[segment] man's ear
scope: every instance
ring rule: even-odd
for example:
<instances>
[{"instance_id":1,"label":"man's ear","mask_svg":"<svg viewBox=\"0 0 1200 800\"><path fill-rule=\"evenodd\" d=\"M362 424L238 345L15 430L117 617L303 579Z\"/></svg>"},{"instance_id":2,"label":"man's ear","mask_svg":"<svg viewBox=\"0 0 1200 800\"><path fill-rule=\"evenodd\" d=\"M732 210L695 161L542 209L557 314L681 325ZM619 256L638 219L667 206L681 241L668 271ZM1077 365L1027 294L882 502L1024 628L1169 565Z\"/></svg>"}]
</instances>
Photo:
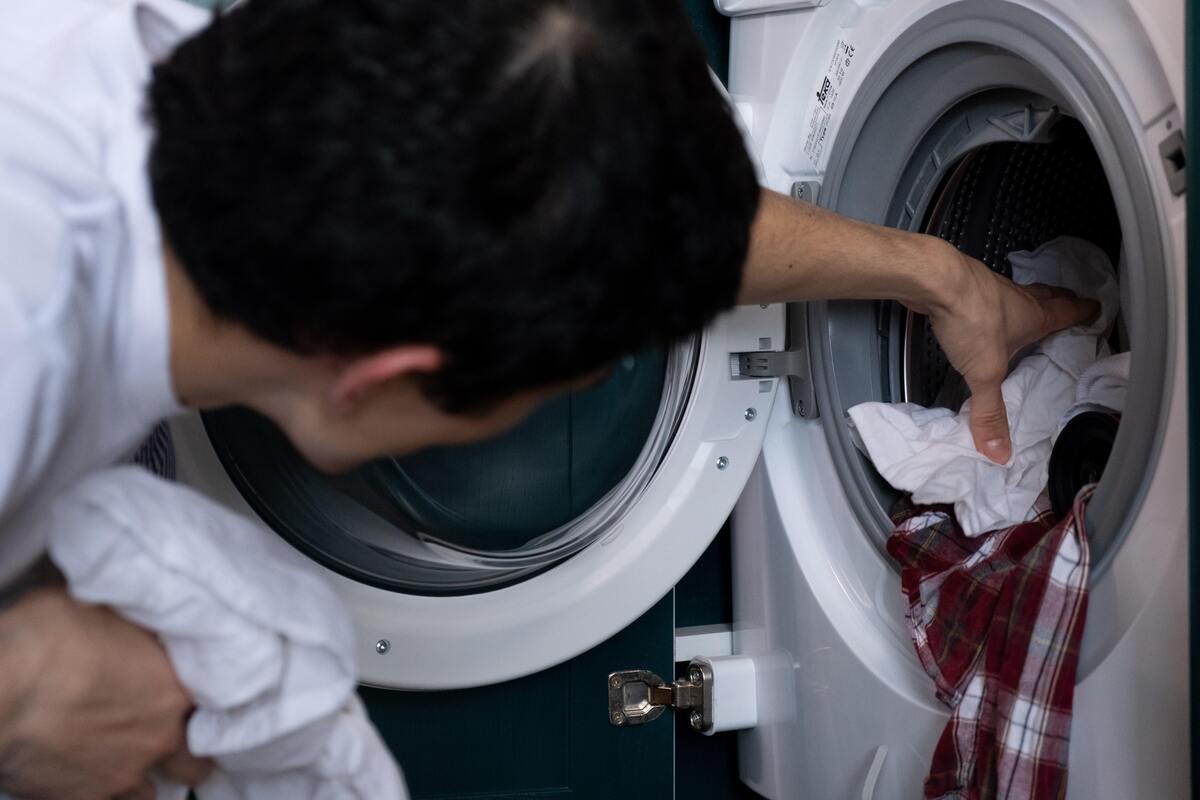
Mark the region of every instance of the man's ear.
<instances>
[{"instance_id":1,"label":"man's ear","mask_svg":"<svg viewBox=\"0 0 1200 800\"><path fill-rule=\"evenodd\" d=\"M434 373L441 369L445 361L443 351L432 345L401 345L372 354L355 358L342 366L330 390L330 396L335 408L348 409L384 385L398 378L420 374Z\"/></svg>"}]
</instances>

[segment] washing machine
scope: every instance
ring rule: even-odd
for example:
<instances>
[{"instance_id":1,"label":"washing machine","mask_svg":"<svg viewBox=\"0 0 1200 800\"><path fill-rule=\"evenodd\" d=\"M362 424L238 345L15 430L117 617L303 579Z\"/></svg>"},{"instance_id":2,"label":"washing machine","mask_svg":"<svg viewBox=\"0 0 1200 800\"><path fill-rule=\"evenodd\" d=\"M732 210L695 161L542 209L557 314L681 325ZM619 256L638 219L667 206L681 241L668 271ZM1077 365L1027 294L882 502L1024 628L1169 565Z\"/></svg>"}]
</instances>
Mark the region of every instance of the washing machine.
<instances>
[{"instance_id":1,"label":"washing machine","mask_svg":"<svg viewBox=\"0 0 1200 800\"><path fill-rule=\"evenodd\" d=\"M762 0L717 0L732 20L730 86L767 185L861 219L942 236L997 270L1007 270L1006 254L1069 233L1099 244L1118 267L1123 313L1113 345L1132 352L1129 404L1110 460L1088 512L1091 564L1089 607L1079 666L1070 752L1070 798L1189 797L1185 298L1184 5L1180 0L965 0L833 0L803 3ZM734 513L735 650L758 664L759 726L739 735L742 780L767 798L916 798L948 711L936 699L908 636L897 570L884 551L894 494L856 450L845 425L844 410L862 401L961 402L963 392L921 319L888 302L836 302L788 308L789 375L770 416L762 456Z\"/></svg>"},{"instance_id":2,"label":"washing machine","mask_svg":"<svg viewBox=\"0 0 1200 800\"><path fill-rule=\"evenodd\" d=\"M500 683L562 663L612 636L665 596L733 513L735 624L697 679L732 704L699 727L739 729L741 779L768 798L916 797L944 716L907 640L897 572L882 550L893 494L852 447L844 423L844 409L867 399L949 403L955 380L922 321L888 302L739 307L672 348L629 356L601 386L555 400L498 440L376 462L334 478L309 468L270 424L243 409L185 416L171 422L179 479L267 524L324 569L353 614L362 682L404 690L456 689ZM1115 450L1092 507L1093 584L1076 704L1072 797L1182 797L1188 782L1184 285L1182 3L1177 0L1093 0L1089 3L720 0L716 5L732 18L729 90L766 186L858 217L946 237L1001 271L1008 251L1064 232L1094 238L1120 266L1124 315L1114 343L1133 350L1132 392Z\"/></svg>"}]
</instances>

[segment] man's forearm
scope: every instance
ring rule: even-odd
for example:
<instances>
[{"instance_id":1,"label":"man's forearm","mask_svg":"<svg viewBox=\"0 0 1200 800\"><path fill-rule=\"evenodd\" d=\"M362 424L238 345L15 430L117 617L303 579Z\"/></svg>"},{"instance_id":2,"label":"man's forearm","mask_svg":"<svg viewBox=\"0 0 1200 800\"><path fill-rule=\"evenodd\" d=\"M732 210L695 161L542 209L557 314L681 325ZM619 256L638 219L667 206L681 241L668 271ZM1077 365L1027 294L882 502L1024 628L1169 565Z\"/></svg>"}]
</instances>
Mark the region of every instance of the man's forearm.
<instances>
[{"instance_id":1,"label":"man's forearm","mask_svg":"<svg viewBox=\"0 0 1200 800\"><path fill-rule=\"evenodd\" d=\"M892 299L930 316L932 327L951 364L963 375L972 394L971 426L976 448L997 463L1006 463L1011 455L1007 417L1001 387L1012 354L1052 332L1092 319L1099 309L1095 302L1080 300L1045 287L1019 287L939 239L861 223L765 190L755 222L739 300L743 303L766 303L821 299Z\"/></svg>"},{"instance_id":2,"label":"man's forearm","mask_svg":"<svg viewBox=\"0 0 1200 800\"><path fill-rule=\"evenodd\" d=\"M818 299L894 299L921 311L952 296L956 250L938 239L859 222L764 189L755 224L738 302L746 304L770 303Z\"/></svg>"}]
</instances>

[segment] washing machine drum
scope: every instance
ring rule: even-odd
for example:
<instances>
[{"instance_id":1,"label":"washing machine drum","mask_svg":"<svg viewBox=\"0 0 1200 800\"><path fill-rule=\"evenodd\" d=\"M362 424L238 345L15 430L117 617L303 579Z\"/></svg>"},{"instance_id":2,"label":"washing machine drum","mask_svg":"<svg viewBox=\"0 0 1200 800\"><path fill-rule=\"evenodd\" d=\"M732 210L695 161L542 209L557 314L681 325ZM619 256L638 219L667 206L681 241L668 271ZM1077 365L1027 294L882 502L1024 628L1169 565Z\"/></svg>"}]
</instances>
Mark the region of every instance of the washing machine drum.
<instances>
[{"instance_id":1,"label":"washing machine drum","mask_svg":"<svg viewBox=\"0 0 1200 800\"><path fill-rule=\"evenodd\" d=\"M949 172L931 205L925 230L944 239L1006 277L1012 276L1008 253L1033 249L1059 236L1077 236L1098 245L1117 265L1121 243L1119 220L1101 163L1081 125L1067 118L1054 127L1051 140L1045 144L994 143L969 153ZM925 317L905 312L903 400L927 406L940 406L957 410L968 397L964 381L950 367Z\"/></svg>"},{"instance_id":2,"label":"washing machine drum","mask_svg":"<svg viewBox=\"0 0 1200 800\"><path fill-rule=\"evenodd\" d=\"M1095 243L1118 265L1122 245L1121 226L1103 166L1082 125L1035 98L1023 113L1018 105L1011 115L1055 120L1035 141L993 141L965 151L941 169L939 179L922 190L920 179L901 180L886 219L874 219L939 236L996 271L1011 277L1008 253L1035 248L1055 238L1069 234ZM814 380L826 387L822 402L842 410L865 401L900 402L959 409L969 395L964 381L950 366L926 318L896 303L846 301L827 304L811 317L809 334L820 357ZM840 414L821 414L835 452L835 463L863 528L883 552L891 529L889 515L900 498L852 443ZM854 214L859 197L843 191L835 208ZM920 147L909 163L924 164L937 161ZM1127 348L1124 329L1120 324L1111 343L1119 350ZM1110 549L1112 536L1095 543L1097 561ZM913 208L924 209L905 223Z\"/></svg>"},{"instance_id":3,"label":"washing machine drum","mask_svg":"<svg viewBox=\"0 0 1200 800\"><path fill-rule=\"evenodd\" d=\"M327 476L310 467L271 423L248 410L234 409L204 414L204 424L223 466L253 509L281 535L318 562L357 581L397 591L426 594L459 594L497 588L555 565L603 534L606 521L619 515L653 471L669 439L672 407L681 406L672 353L652 352L622 360L602 385L551 400L509 433L483 443L427 450L410 456L379 460L343 476Z\"/></svg>"}]
</instances>

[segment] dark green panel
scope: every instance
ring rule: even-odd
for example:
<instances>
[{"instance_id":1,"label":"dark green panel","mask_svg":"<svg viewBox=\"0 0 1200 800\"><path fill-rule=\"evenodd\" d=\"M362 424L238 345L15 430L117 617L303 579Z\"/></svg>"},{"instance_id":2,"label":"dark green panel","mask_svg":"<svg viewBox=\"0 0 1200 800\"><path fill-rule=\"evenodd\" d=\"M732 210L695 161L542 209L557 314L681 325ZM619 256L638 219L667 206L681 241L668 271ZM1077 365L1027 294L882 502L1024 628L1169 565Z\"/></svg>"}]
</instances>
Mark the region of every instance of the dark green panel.
<instances>
[{"instance_id":1,"label":"dark green panel","mask_svg":"<svg viewBox=\"0 0 1200 800\"><path fill-rule=\"evenodd\" d=\"M727 83L729 52L729 20L716 11L713 0L683 0L684 5L705 47L710 64L722 81Z\"/></svg>"},{"instance_id":2,"label":"dark green panel","mask_svg":"<svg viewBox=\"0 0 1200 800\"><path fill-rule=\"evenodd\" d=\"M675 599L676 627L685 627L728 623L732 623L732 578L731 533L728 522L693 567L676 586Z\"/></svg>"},{"instance_id":3,"label":"dark green panel","mask_svg":"<svg viewBox=\"0 0 1200 800\"><path fill-rule=\"evenodd\" d=\"M635 623L606 642L566 664L518 681L464 691L415 693L368 689L360 690L374 720L403 767L414 800L569 798L573 800L610 800L614 798L670 799L673 795L672 722L667 716L641 728L615 729L607 721L606 675L616 669L647 668L665 676L672 674L673 604L670 594Z\"/></svg>"},{"instance_id":4,"label":"dark green panel","mask_svg":"<svg viewBox=\"0 0 1200 800\"><path fill-rule=\"evenodd\" d=\"M1191 433L1189 441L1190 521L1189 555L1190 673L1191 772L1193 798L1200 798L1200 655L1200 434L1200 314L1200 221L1200 198L1195 187L1189 186L1187 201L1188 259L1187 291L1188 297L1189 424ZM1188 2L1186 8L1186 46L1187 116L1185 127L1187 138L1187 160L1190 164L1191 181L1195 183L1196 165L1200 165L1200 111L1197 107L1197 96L1200 92L1200 24L1194 3Z\"/></svg>"}]
</instances>

